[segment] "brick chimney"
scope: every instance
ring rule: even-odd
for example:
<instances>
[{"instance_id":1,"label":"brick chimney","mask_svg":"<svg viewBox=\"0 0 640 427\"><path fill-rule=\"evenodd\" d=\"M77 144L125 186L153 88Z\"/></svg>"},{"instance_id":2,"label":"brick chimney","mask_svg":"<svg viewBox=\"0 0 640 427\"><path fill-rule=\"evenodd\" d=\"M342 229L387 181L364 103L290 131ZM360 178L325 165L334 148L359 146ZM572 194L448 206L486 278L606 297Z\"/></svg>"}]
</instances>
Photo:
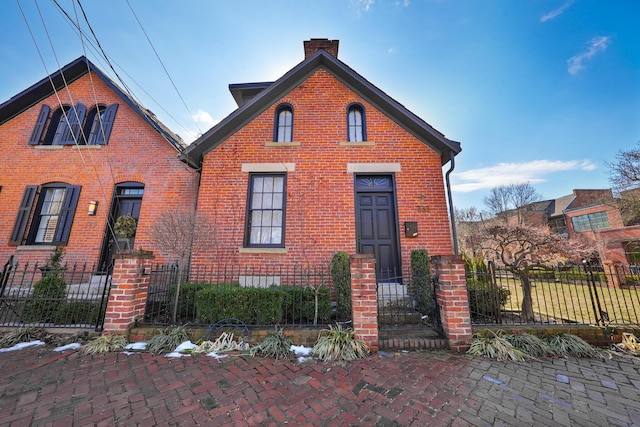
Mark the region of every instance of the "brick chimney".
<instances>
[{"instance_id":1,"label":"brick chimney","mask_svg":"<svg viewBox=\"0 0 640 427\"><path fill-rule=\"evenodd\" d=\"M330 40L326 38L313 38L304 42L305 59L312 55L318 50L322 49L326 51L333 56L337 58L338 54L338 48L339 40Z\"/></svg>"}]
</instances>

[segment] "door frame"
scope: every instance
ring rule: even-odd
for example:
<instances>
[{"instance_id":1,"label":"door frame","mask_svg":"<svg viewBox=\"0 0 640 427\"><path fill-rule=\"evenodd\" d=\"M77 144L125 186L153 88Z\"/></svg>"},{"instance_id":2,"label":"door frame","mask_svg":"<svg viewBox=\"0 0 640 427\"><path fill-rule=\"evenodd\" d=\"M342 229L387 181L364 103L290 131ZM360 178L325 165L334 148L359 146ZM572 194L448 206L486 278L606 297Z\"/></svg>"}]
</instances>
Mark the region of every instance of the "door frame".
<instances>
[{"instance_id":1,"label":"door frame","mask_svg":"<svg viewBox=\"0 0 640 427\"><path fill-rule=\"evenodd\" d=\"M400 226L398 213L397 192L395 173L367 173L359 172L353 174L354 202L356 253L361 253L359 238L360 222L358 207L358 193L390 193L393 206L394 224L392 224L395 234L395 253L398 269L397 275L401 280L402 274L402 256L400 236ZM383 188L369 187L358 187L358 178L370 178L380 177L390 178L391 183L390 187ZM376 272L377 280L385 279L381 276L380 265L376 259Z\"/></svg>"},{"instance_id":2,"label":"door frame","mask_svg":"<svg viewBox=\"0 0 640 427\"><path fill-rule=\"evenodd\" d=\"M118 215L118 212L121 205L121 200L128 199L138 199L142 202L145 186L143 183L130 181L116 184L113 189L111 201L105 226L99 259L98 270L110 274L113 262L113 256L117 249L113 245L117 245L117 239L113 232L113 228ZM141 194L132 195L124 194L120 194L120 192L127 189L142 190ZM140 218L135 218L137 222Z\"/></svg>"}]
</instances>

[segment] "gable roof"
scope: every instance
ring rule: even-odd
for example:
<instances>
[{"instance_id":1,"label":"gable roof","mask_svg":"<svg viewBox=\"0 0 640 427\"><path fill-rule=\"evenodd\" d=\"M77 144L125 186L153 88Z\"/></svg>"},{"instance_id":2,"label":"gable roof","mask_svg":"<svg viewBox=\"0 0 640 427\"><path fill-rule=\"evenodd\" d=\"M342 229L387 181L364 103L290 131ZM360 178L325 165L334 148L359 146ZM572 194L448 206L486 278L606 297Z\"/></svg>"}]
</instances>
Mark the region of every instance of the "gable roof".
<instances>
[{"instance_id":1,"label":"gable roof","mask_svg":"<svg viewBox=\"0 0 640 427\"><path fill-rule=\"evenodd\" d=\"M179 151L183 150L185 145L181 138L170 130L155 117L152 112L148 110L134 100L128 95L96 66L83 55L75 60L16 95L0 105L0 126L15 117L76 80L92 71L119 96L138 114L173 146Z\"/></svg>"},{"instance_id":2,"label":"gable roof","mask_svg":"<svg viewBox=\"0 0 640 427\"><path fill-rule=\"evenodd\" d=\"M279 79L265 88L250 101L240 107L204 134L185 149L179 157L184 161L194 167L199 167L204 155L219 145L251 120L270 106L288 92L296 87L320 67L326 70L359 95L437 152L440 153L442 166L453 156L457 155L461 150L460 143L449 139L371 83L344 63L324 50L320 49L289 71Z\"/></svg>"}]
</instances>

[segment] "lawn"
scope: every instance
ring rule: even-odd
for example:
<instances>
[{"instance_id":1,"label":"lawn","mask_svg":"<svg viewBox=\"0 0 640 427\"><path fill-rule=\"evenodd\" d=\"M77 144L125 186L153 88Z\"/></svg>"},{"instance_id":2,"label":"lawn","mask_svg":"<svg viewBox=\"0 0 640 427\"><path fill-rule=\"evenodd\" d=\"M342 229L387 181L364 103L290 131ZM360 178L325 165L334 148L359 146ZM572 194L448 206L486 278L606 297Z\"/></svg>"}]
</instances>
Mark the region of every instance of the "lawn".
<instances>
[{"instance_id":1,"label":"lawn","mask_svg":"<svg viewBox=\"0 0 640 427\"><path fill-rule=\"evenodd\" d=\"M609 320L604 319L604 324L640 324L640 294L635 286L623 289L606 287L606 283L589 284L588 280L568 280L564 278L560 281L549 279L535 280L532 290L532 298L533 308L536 315L536 322L545 322L549 321L561 323L596 324L601 309L606 315ZM511 293L503 309L513 313L519 313L523 294L519 280L505 277L500 277L497 282L502 288L509 289Z\"/></svg>"}]
</instances>

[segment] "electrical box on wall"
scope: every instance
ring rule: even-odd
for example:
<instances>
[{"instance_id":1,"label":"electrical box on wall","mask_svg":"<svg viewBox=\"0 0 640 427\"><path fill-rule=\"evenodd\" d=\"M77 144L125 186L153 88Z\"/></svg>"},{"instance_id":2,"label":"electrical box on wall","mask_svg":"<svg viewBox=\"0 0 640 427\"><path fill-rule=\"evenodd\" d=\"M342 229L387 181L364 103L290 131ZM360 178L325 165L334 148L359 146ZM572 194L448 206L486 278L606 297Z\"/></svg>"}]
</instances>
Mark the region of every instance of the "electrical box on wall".
<instances>
[{"instance_id":1,"label":"electrical box on wall","mask_svg":"<svg viewBox=\"0 0 640 427\"><path fill-rule=\"evenodd\" d=\"M417 237L418 235L418 223L416 222L406 222L404 223L405 227L405 236L408 237Z\"/></svg>"}]
</instances>

